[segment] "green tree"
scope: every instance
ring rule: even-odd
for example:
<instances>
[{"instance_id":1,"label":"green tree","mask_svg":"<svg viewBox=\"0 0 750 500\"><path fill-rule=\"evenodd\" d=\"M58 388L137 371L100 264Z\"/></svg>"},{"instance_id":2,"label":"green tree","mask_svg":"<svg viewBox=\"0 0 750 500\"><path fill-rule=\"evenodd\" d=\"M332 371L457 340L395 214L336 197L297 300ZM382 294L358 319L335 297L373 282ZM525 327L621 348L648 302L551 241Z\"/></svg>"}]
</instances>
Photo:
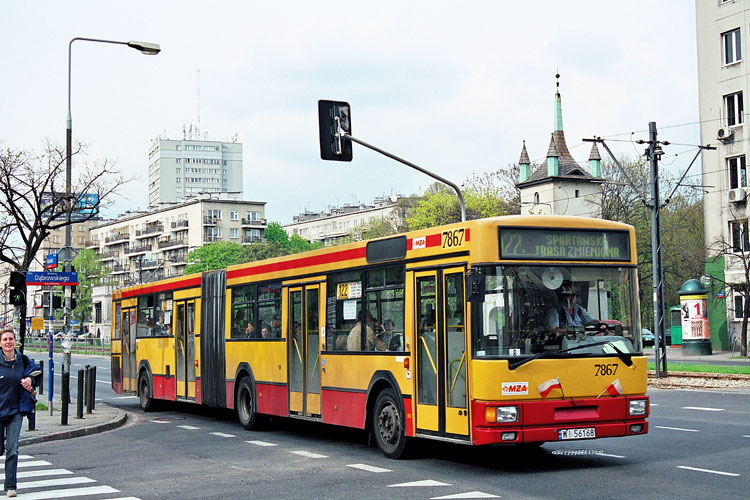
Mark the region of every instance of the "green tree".
<instances>
[{"instance_id":1,"label":"green tree","mask_svg":"<svg viewBox=\"0 0 750 500\"><path fill-rule=\"evenodd\" d=\"M272 222L269 222L264 232L264 238L267 242L280 245L283 247L287 247L289 243L289 238L285 230L281 226L278 222Z\"/></svg>"},{"instance_id":2,"label":"green tree","mask_svg":"<svg viewBox=\"0 0 750 500\"><path fill-rule=\"evenodd\" d=\"M228 266L244 262L243 258L244 252L243 246L235 242L223 241L209 243L193 250L186 257L187 264L185 270L185 274L226 268Z\"/></svg>"},{"instance_id":3,"label":"green tree","mask_svg":"<svg viewBox=\"0 0 750 500\"><path fill-rule=\"evenodd\" d=\"M473 176L465 182L462 191L465 203L466 216L468 220L520 213L520 195L515 186L518 179L517 169L509 166L493 172L487 172ZM407 214L405 221L408 230L417 230L461 221L460 205L455 191L442 183L436 182L429 186L424 195Z\"/></svg>"},{"instance_id":4,"label":"green tree","mask_svg":"<svg viewBox=\"0 0 750 500\"><path fill-rule=\"evenodd\" d=\"M104 267L98 254L90 249L82 249L73 260L72 263L78 275L78 284L76 288L76 307L72 312L73 318L78 320L82 327L86 322L90 322L92 310L92 294L93 288L106 282L107 278L110 273Z\"/></svg>"},{"instance_id":5,"label":"green tree","mask_svg":"<svg viewBox=\"0 0 750 500\"><path fill-rule=\"evenodd\" d=\"M281 244L269 242L270 241L262 240L264 241L255 242L244 246L243 253L242 262L250 262L262 260L290 254Z\"/></svg>"}]
</instances>

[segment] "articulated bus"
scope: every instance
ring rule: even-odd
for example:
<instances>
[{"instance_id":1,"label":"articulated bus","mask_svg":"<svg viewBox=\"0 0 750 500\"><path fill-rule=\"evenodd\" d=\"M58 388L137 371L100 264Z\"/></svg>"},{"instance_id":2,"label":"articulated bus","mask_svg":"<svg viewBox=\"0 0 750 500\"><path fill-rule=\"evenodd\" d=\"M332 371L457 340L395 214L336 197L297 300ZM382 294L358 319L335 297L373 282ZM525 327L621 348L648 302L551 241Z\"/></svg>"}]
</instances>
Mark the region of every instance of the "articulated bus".
<instances>
[{"instance_id":1,"label":"articulated bus","mask_svg":"<svg viewBox=\"0 0 750 500\"><path fill-rule=\"evenodd\" d=\"M647 359L642 350L637 281L635 235L632 226L595 219L549 216L509 216L471 221L204 272L117 290L113 295L112 385L116 393L138 394L142 408L148 412L156 400L181 401L235 410L242 425L250 430L270 416L302 419L369 430L386 457L398 458L415 437L475 445L502 443L537 446L543 442L637 435L648 432Z\"/></svg>"}]
</instances>

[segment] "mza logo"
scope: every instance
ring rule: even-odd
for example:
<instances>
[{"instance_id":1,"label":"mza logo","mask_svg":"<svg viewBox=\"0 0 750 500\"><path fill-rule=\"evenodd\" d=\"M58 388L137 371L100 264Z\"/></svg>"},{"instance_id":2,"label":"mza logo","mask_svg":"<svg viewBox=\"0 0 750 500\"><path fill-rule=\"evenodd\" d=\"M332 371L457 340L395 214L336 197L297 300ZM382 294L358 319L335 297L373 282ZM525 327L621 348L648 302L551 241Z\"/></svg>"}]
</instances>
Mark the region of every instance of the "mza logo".
<instances>
[{"instance_id":1,"label":"mza logo","mask_svg":"<svg viewBox=\"0 0 750 500\"><path fill-rule=\"evenodd\" d=\"M422 249L426 248L426 237L422 236L424 237L419 237L413 238L412 243L412 248L415 249Z\"/></svg>"},{"instance_id":2,"label":"mza logo","mask_svg":"<svg viewBox=\"0 0 750 500\"><path fill-rule=\"evenodd\" d=\"M502 382L502 395L528 395L528 382Z\"/></svg>"}]
</instances>

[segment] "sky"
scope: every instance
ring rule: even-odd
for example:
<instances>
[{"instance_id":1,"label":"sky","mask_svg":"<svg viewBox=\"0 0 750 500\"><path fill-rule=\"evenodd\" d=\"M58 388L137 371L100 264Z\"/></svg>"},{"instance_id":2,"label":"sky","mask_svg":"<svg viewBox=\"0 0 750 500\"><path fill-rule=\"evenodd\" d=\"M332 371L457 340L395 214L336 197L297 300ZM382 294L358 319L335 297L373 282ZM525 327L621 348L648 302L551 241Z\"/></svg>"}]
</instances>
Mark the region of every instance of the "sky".
<instances>
[{"instance_id":1,"label":"sky","mask_svg":"<svg viewBox=\"0 0 750 500\"><path fill-rule=\"evenodd\" d=\"M146 209L147 151L155 137L181 139L183 128L196 127L211 140L243 142L244 200L266 201L266 219L284 224L303 211L321 211L346 204L369 203L376 197L424 192L433 179L355 143L352 163L322 161L319 152L317 106L319 98L350 102L352 135L412 162L459 185L472 176L517 163L524 139L532 161L543 161L553 131L555 74L559 72L565 135L572 155L585 166L590 148L583 137L604 136L615 154L636 158L645 148L631 141L648 138L648 122L656 122L661 140L670 141L661 167L679 175L687 168L699 143L695 8L690 0L567 1L357 1L151 1L106 2L100 1L4 0L0 18L0 53L4 70L0 80L0 147L42 153L47 142L64 146L67 109L68 42L75 37L157 42L163 50L158 56L145 56L124 46L84 42L73 43L71 105L74 140L87 144L87 156L74 160L74 178L78 164L107 160L135 180L122 187L104 215L112 217L127 210ZM689 172L697 182L698 164Z\"/></svg>"}]
</instances>

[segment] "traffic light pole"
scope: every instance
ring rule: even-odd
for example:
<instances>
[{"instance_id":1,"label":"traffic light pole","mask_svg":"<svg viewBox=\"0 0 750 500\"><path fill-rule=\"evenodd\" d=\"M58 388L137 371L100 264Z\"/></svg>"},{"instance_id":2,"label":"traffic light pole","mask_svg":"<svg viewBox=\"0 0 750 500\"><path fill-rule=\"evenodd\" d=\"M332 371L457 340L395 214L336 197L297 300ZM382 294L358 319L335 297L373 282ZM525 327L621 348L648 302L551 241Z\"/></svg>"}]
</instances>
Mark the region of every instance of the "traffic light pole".
<instances>
[{"instance_id":1,"label":"traffic light pole","mask_svg":"<svg viewBox=\"0 0 750 500\"><path fill-rule=\"evenodd\" d=\"M49 363L48 374L49 372L48 385L49 386L48 393L48 406L49 416L53 415L53 406L52 406L54 383L54 364L53 360L54 340L54 330L53 326L54 318L53 292L51 288L48 292L49 294L49 320L48 343Z\"/></svg>"}]
</instances>

